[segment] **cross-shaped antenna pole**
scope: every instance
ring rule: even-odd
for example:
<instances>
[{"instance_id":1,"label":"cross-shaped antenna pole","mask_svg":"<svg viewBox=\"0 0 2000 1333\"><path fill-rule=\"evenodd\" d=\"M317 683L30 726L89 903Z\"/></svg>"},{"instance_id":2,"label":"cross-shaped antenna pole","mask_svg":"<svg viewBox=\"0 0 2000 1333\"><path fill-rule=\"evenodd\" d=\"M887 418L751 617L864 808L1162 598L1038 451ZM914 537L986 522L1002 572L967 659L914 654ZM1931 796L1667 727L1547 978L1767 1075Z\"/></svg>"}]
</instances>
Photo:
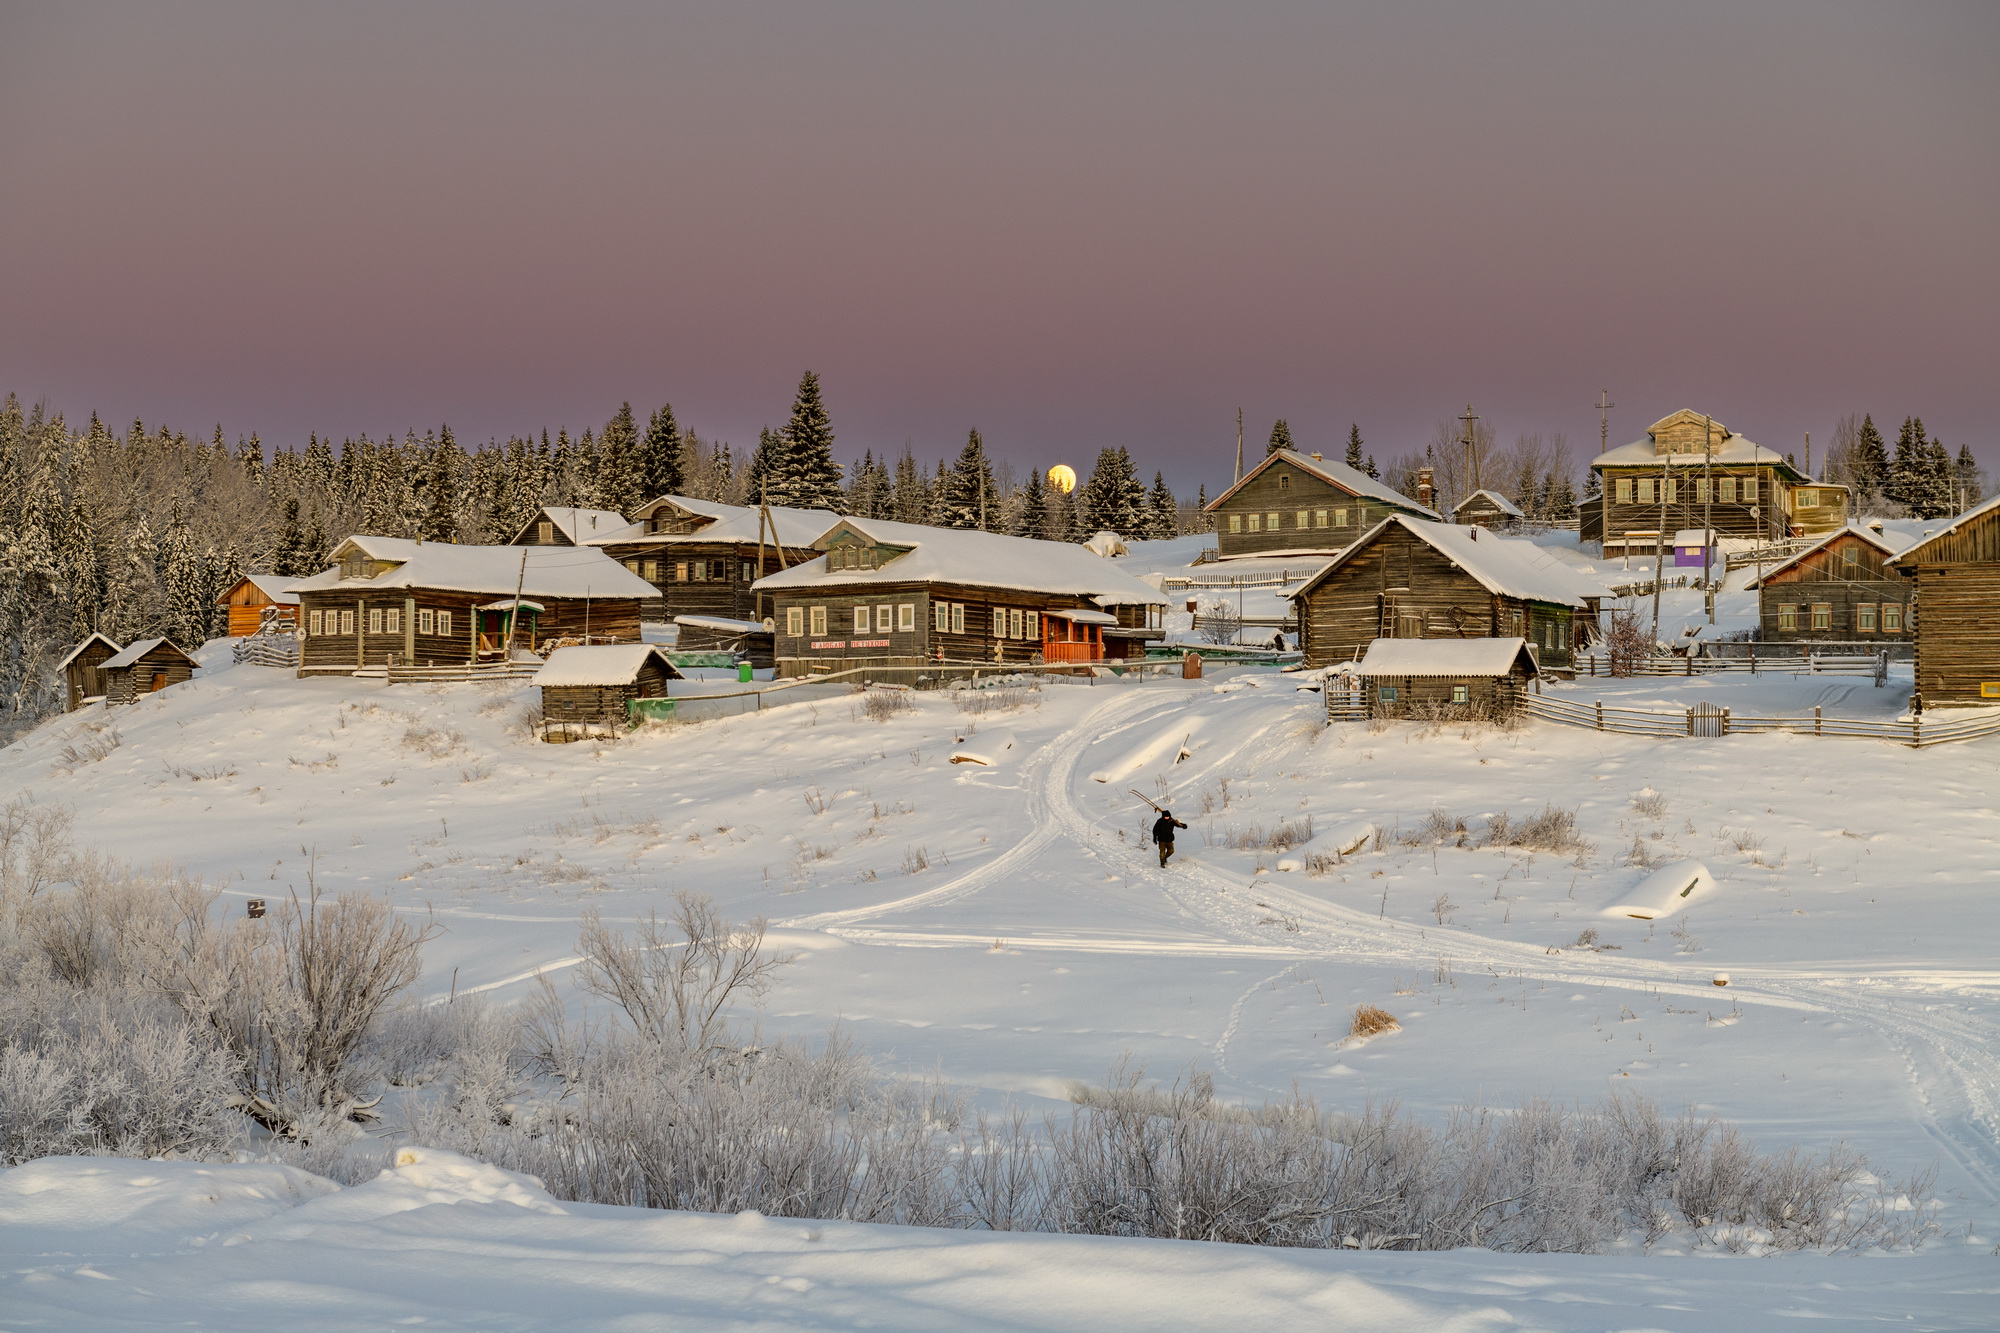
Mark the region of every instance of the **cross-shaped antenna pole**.
<instances>
[{"instance_id":1,"label":"cross-shaped antenna pole","mask_svg":"<svg viewBox=\"0 0 2000 1333\"><path fill-rule=\"evenodd\" d=\"M1595 406L1600 412L1600 455L1608 450L1608 410L1617 405L1609 399L1608 389L1603 389L1600 394L1600 400Z\"/></svg>"},{"instance_id":2,"label":"cross-shaped antenna pole","mask_svg":"<svg viewBox=\"0 0 2000 1333\"><path fill-rule=\"evenodd\" d=\"M1478 490L1481 486L1475 442L1474 426L1480 419L1468 404L1465 414L1458 418L1466 425L1463 441L1466 450L1467 472L1472 490Z\"/></svg>"}]
</instances>

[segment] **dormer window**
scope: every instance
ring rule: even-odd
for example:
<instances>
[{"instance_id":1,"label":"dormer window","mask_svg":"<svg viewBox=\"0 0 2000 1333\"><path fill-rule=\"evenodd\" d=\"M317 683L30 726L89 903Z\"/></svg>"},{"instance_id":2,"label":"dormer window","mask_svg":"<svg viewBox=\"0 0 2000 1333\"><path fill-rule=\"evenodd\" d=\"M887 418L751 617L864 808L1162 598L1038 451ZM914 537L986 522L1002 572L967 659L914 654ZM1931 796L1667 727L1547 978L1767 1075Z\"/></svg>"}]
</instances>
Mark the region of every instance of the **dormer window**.
<instances>
[{"instance_id":1,"label":"dormer window","mask_svg":"<svg viewBox=\"0 0 2000 1333\"><path fill-rule=\"evenodd\" d=\"M341 561L341 576L343 580L373 578L375 571L375 562L364 554L350 554Z\"/></svg>"},{"instance_id":2,"label":"dormer window","mask_svg":"<svg viewBox=\"0 0 2000 1333\"><path fill-rule=\"evenodd\" d=\"M544 519L535 524L535 540L537 544L553 544L553 525L550 520Z\"/></svg>"}]
</instances>

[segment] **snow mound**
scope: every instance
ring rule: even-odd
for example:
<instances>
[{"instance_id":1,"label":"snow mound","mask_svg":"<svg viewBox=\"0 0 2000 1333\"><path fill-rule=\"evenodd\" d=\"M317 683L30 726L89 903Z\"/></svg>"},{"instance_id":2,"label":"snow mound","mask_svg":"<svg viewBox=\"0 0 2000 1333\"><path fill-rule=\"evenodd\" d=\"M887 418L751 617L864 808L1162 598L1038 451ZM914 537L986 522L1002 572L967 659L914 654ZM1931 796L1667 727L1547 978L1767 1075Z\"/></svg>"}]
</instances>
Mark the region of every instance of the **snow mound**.
<instances>
[{"instance_id":1,"label":"snow mound","mask_svg":"<svg viewBox=\"0 0 2000 1333\"><path fill-rule=\"evenodd\" d=\"M399 1148L391 1166L367 1183L310 1201L291 1212L275 1233L260 1233L296 1238L322 1223L368 1221L435 1205L503 1205L538 1213L563 1215L567 1212L533 1176L512 1172L448 1151L418 1147Z\"/></svg>"},{"instance_id":2,"label":"snow mound","mask_svg":"<svg viewBox=\"0 0 2000 1333\"><path fill-rule=\"evenodd\" d=\"M1276 862L1277 871L1296 871L1306 868L1315 857L1343 857L1360 849L1376 836L1377 826L1373 821L1360 820L1344 823L1294 847Z\"/></svg>"},{"instance_id":3,"label":"snow mound","mask_svg":"<svg viewBox=\"0 0 2000 1333\"><path fill-rule=\"evenodd\" d=\"M119 1236L157 1235L194 1236L265 1219L340 1190L335 1183L290 1166L264 1163L219 1164L92 1157L50 1157L31 1161L0 1173L0 1237L6 1238L3 1248L17 1252L16 1235L52 1237L60 1233L88 1233L95 1244Z\"/></svg>"},{"instance_id":4,"label":"snow mound","mask_svg":"<svg viewBox=\"0 0 2000 1333\"><path fill-rule=\"evenodd\" d=\"M1607 917L1651 920L1669 916L1682 910L1697 898L1705 896L1715 888L1715 880L1705 865L1697 859L1686 859L1671 863L1653 872L1635 888L1601 913Z\"/></svg>"},{"instance_id":5,"label":"snow mound","mask_svg":"<svg viewBox=\"0 0 2000 1333\"><path fill-rule=\"evenodd\" d=\"M995 766L1012 757L1016 744L1012 731L1002 729L986 732L976 736L958 737L948 760L953 764L973 764L985 766Z\"/></svg>"},{"instance_id":6,"label":"snow mound","mask_svg":"<svg viewBox=\"0 0 2000 1333\"><path fill-rule=\"evenodd\" d=\"M1201 718L1177 720L1170 728L1157 734L1090 774L1091 780L1098 783L1110 783L1128 777L1144 768L1166 761L1163 767L1170 767L1191 755L1192 738L1201 730Z\"/></svg>"}]
</instances>

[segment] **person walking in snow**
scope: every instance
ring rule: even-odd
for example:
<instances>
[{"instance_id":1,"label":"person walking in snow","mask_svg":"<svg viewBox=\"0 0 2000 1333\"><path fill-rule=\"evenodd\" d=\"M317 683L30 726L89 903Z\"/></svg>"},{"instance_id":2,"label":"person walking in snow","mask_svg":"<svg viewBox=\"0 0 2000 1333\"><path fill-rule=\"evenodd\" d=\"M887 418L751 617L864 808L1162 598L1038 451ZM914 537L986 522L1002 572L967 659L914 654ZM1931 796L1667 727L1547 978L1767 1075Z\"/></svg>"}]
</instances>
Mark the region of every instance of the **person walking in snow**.
<instances>
[{"instance_id":1,"label":"person walking in snow","mask_svg":"<svg viewBox=\"0 0 2000 1333\"><path fill-rule=\"evenodd\" d=\"M1152 825L1151 836L1158 849L1160 867L1165 868L1174 851L1175 829L1185 829L1187 825L1173 817L1170 810L1161 809L1159 818Z\"/></svg>"}]
</instances>

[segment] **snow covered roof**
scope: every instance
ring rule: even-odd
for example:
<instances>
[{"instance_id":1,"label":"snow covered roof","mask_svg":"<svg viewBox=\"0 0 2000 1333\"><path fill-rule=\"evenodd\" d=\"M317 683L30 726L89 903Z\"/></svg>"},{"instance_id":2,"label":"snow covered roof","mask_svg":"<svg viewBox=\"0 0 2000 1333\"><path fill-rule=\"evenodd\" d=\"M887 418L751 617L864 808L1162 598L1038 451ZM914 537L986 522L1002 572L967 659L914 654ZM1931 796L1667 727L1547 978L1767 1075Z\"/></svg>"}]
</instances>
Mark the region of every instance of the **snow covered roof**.
<instances>
[{"instance_id":1,"label":"snow covered roof","mask_svg":"<svg viewBox=\"0 0 2000 1333\"><path fill-rule=\"evenodd\" d=\"M657 597L657 589L594 547L460 545L362 534L347 538L333 551L334 567L295 583L294 592L404 588L424 588L514 597L518 580L522 597L622 599ZM372 578L343 579L340 562L350 551L397 566Z\"/></svg>"},{"instance_id":2,"label":"snow covered roof","mask_svg":"<svg viewBox=\"0 0 2000 1333\"><path fill-rule=\"evenodd\" d=\"M475 609L483 611L509 611L517 607L539 613L547 610L542 604L531 599L508 597L480 605Z\"/></svg>"},{"instance_id":3,"label":"snow covered roof","mask_svg":"<svg viewBox=\"0 0 2000 1333\"><path fill-rule=\"evenodd\" d=\"M294 589L297 579L273 574L259 574L245 573L218 598L218 602L225 601L238 585L247 582L269 601L276 604L297 605L299 599Z\"/></svg>"},{"instance_id":4,"label":"snow covered roof","mask_svg":"<svg viewBox=\"0 0 2000 1333\"><path fill-rule=\"evenodd\" d=\"M1372 543L1391 525L1400 525L1441 552L1493 594L1584 608L1589 599L1610 600L1614 595L1608 588L1571 568L1547 550L1531 542L1499 536L1476 527L1430 522L1399 514L1387 517L1289 595L1292 599L1303 597Z\"/></svg>"},{"instance_id":5,"label":"snow covered roof","mask_svg":"<svg viewBox=\"0 0 2000 1333\"><path fill-rule=\"evenodd\" d=\"M1436 512L1364 473L1343 463L1309 456L1293 450L1280 450L1270 454L1206 507L1212 512L1264 470L1283 460L1359 497L1371 498L1405 511L1434 518L1442 518Z\"/></svg>"},{"instance_id":6,"label":"snow covered roof","mask_svg":"<svg viewBox=\"0 0 2000 1333\"><path fill-rule=\"evenodd\" d=\"M1518 659L1525 659L1527 675L1538 674L1535 661L1522 637L1502 638L1434 639L1373 639L1354 672L1363 676L1419 677L1424 676L1499 676L1508 674Z\"/></svg>"},{"instance_id":7,"label":"snow covered roof","mask_svg":"<svg viewBox=\"0 0 2000 1333\"><path fill-rule=\"evenodd\" d=\"M538 510L536 516L525 525L518 536L526 536L536 522L547 520L572 543L581 544L614 539L618 533L639 531L641 527L615 511L569 506L547 505Z\"/></svg>"},{"instance_id":8,"label":"snow covered roof","mask_svg":"<svg viewBox=\"0 0 2000 1333\"><path fill-rule=\"evenodd\" d=\"M1519 518L1524 516L1521 510L1512 502L1504 496L1492 490L1482 488L1473 492L1455 505L1451 511L1455 514L1477 500L1483 499L1501 513L1514 518Z\"/></svg>"},{"instance_id":9,"label":"snow covered roof","mask_svg":"<svg viewBox=\"0 0 2000 1333\"><path fill-rule=\"evenodd\" d=\"M679 678L679 673L659 646L647 644L568 645L554 650L532 679L534 685L546 687L626 685L634 682L649 660L657 660L670 678Z\"/></svg>"},{"instance_id":10,"label":"snow covered roof","mask_svg":"<svg viewBox=\"0 0 2000 1333\"><path fill-rule=\"evenodd\" d=\"M1916 555L1925 545L1995 510L1996 506L2000 506L2000 494L1980 503L1943 526L1922 534L1921 539L1913 542L1899 554L1895 563L1901 564Z\"/></svg>"},{"instance_id":11,"label":"snow covered roof","mask_svg":"<svg viewBox=\"0 0 2000 1333\"><path fill-rule=\"evenodd\" d=\"M849 530L875 545L907 548L878 568L830 571L825 555L756 581L754 588L770 591L805 588L917 582L942 582L997 589L1073 595L1092 598L1101 605L1165 604L1168 600L1161 592L1080 545L967 530L849 517L832 524L814 544L824 546L838 531Z\"/></svg>"},{"instance_id":12,"label":"snow covered roof","mask_svg":"<svg viewBox=\"0 0 2000 1333\"><path fill-rule=\"evenodd\" d=\"M64 669L94 642L100 642L111 648L115 656L120 650L120 646L113 640L101 633L93 632L55 664L55 670L60 671Z\"/></svg>"},{"instance_id":13,"label":"snow covered roof","mask_svg":"<svg viewBox=\"0 0 2000 1333\"><path fill-rule=\"evenodd\" d=\"M110 670L132 666L149 653L162 645L166 646L170 651L183 657L192 663L193 659L163 636L137 641L103 663L101 669Z\"/></svg>"},{"instance_id":14,"label":"snow covered roof","mask_svg":"<svg viewBox=\"0 0 2000 1333\"><path fill-rule=\"evenodd\" d=\"M1672 540L1672 545L1677 546L1699 547L1706 544L1706 530L1695 528L1678 529Z\"/></svg>"},{"instance_id":15,"label":"snow covered roof","mask_svg":"<svg viewBox=\"0 0 2000 1333\"><path fill-rule=\"evenodd\" d=\"M1049 616L1058 617L1082 624L1113 625L1118 624L1116 616L1109 613L1084 609L1066 609L1056 608L1043 613Z\"/></svg>"},{"instance_id":16,"label":"snow covered roof","mask_svg":"<svg viewBox=\"0 0 2000 1333\"><path fill-rule=\"evenodd\" d=\"M677 495L657 497L637 512L640 520L625 534L595 540L626 545L666 545L702 542L737 542L755 545L759 539L760 516L758 507L726 504ZM809 548L838 516L831 511L770 506L771 526L766 526L764 540L771 541L770 528L775 526L779 546ZM714 520L686 533L645 532L644 520L666 504Z\"/></svg>"},{"instance_id":17,"label":"snow covered roof","mask_svg":"<svg viewBox=\"0 0 2000 1333\"><path fill-rule=\"evenodd\" d=\"M1644 438L1609 450L1593 459L1589 466L1594 469L1610 466L1700 466L1709 462L1732 465L1767 464L1788 470L1796 481L1806 482L1810 480L1781 454L1764 448L1710 418L1708 424L1715 441L1712 451L1662 452L1658 449L1654 432L1701 418L1687 409L1682 409L1654 423Z\"/></svg>"},{"instance_id":18,"label":"snow covered roof","mask_svg":"<svg viewBox=\"0 0 2000 1333\"><path fill-rule=\"evenodd\" d=\"M1893 555L1918 539L1914 534L1880 532L1859 524L1850 524L1827 534L1810 546L1766 571L1762 579L1767 580L1781 572L1797 565L1843 537L1853 537L1873 545L1887 555ZM1747 590L1761 587L1762 580L1753 579L1746 586Z\"/></svg>"},{"instance_id":19,"label":"snow covered roof","mask_svg":"<svg viewBox=\"0 0 2000 1333\"><path fill-rule=\"evenodd\" d=\"M673 618L676 625L710 629L739 634L763 634L772 632L771 628L759 621L744 620L726 617L689 614L683 613Z\"/></svg>"}]
</instances>

